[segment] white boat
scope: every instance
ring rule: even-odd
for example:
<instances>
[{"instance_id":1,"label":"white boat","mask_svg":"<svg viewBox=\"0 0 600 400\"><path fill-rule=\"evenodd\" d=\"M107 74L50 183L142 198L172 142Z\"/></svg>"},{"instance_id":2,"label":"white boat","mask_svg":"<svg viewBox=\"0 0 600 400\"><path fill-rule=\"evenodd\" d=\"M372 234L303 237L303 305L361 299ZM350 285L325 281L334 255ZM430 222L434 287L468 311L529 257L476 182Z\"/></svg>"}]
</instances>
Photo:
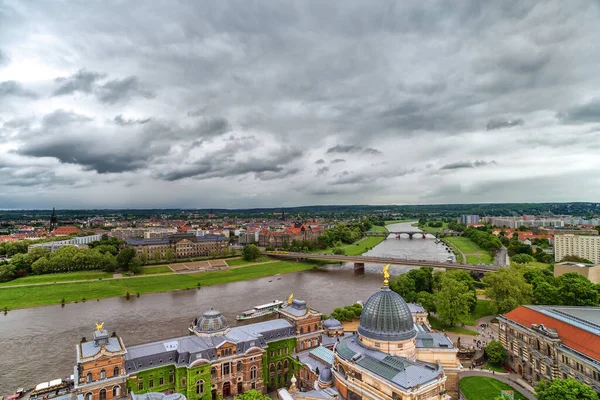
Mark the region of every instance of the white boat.
<instances>
[{"instance_id":1,"label":"white boat","mask_svg":"<svg viewBox=\"0 0 600 400\"><path fill-rule=\"evenodd\" d=\"M278 300L274 300L273 302L261 305L256 306L252 309L244 312L236 317L237 321L261 317L267 315L273 314L279 309L283 307L285 303Z\"/></svg>"}]
</instances>

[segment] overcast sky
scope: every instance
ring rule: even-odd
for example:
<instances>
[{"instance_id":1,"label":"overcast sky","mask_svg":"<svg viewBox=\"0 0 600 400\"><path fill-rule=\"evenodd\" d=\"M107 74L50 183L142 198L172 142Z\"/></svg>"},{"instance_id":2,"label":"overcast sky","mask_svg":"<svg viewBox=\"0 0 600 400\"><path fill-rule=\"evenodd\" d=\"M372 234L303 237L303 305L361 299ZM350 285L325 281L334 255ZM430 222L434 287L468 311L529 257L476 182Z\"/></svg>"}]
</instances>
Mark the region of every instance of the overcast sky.
<instances>
[{"instance_id":1,"label":"overcast sky","mask_svg":"<svg viewBox=\"0 0 600 400\"><path fill-rule=\"evenodd\" d=\"M326 204L396 204L572 201L598 201L600 189L600 2L587 0L527 1L299 1L20 1L0 0L0 208L228 207L236 208Z\"/></svg>"}]
</instances>

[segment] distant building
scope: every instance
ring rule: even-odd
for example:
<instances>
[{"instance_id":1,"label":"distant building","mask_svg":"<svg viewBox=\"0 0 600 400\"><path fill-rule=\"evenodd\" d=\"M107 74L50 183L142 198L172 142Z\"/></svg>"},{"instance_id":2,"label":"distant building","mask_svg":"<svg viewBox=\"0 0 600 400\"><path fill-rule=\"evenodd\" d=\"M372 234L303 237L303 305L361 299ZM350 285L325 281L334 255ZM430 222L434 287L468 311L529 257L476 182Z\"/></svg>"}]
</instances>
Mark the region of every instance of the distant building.
<instances>
[{"instance_id":1,"label":"distant building","mask_svg":"<svg viewBox=\"0 0 600 400\"><path fill-rule=\"evenodd\" d=\"M223 249L228 247L228 239L223 236L217 235L211 235L199 236L187 234L172 234L166 238L154 239L132 239L126 240L127 246L135 248L138 255L145 253L149 259L153 257L154 253L159 252L163 258L166 258L166 253L168 249L172 249L175 258L190 258L209 255L213 252L219 252Z\"/></svg>"},{"instance_id":2,"label":"distant building","mask_svg":"<svg viewBox=\"0 0 600 400\"><path fill-rule=\"evenodd\" d=\"M522 306L498 317L500 329L500 341L508 352L508 364L517 374L533 385L543 379L573 378L591 387L600 393L600 307L535 306Z\"/></svg>"},{"instance_id":3,"label":"distant building","mask_svg":"<svg viewBox=\"0 0 600 400\"><path fill-rule=\"evenodd\" d=\"M58 221L57 217L54 206L53 209L50 219L50 226L49 231L51 232L55 229L56 229Z\"/></svg>"},{"instance_id":4,"label":"distant building","mask_svg":"<svg viewBox=\"0 0 600 400\"><path fill-rule=\"evenodd\" d=\"M554 266L554 276L557 277L565 274L574 272L587 278L594 284L600 283L600 265L596 264L586 264L571 262L564 262L560 263L556 263Z\"/></svg>"},{"instance_id":5,"label":"distant building","mask_svg":"<svg viewBox=\"0 0 600 400\"><path fill-rule=\"evenodd\" d=\"M145 228L123 228L119 227L111 230L109 235L116 238L121 240L125 240L135 238L143 238L145 232L149 229Z\"/></svg>"},{"instance_id":6,"label":"distant building","mask_svg":"<svg viewBox=\"0 0 600 400\"><path fill-rule=\"evenodd\" d=\"M51 232L55 235L53 236L67 236L73 234L79 234L83 232L80 228L70 225L72 226L62 226L58 227Z\"/></svg>"},{"instance_id":7,"label":"distant building","mask_svg":"<svg viewBox=\"0 0 600 400\"><path fill-rule=\"evenodd\" d=\"M461 215L460 219L460 223L464 224L465 225L471 225L478 224L480 223L480 219L479 215Z\"/></svg>"},{"instance_id":8,"label":"distant building","mask_svg":"<svg viewBox=\"0 0 600 400\"><path fill-rule=\"evenodd\" d=\"M80 237L76 237L69 239L41 243L33 244L28 246L28 251L31 251L31 249L39 247L48 249L53 252L65 246L86 247L90 243L95 241L99 241L102 239L102 235L92 235Z\"/></svg>"},{"instance_id":9,"label":"distant building","mask_svg":"<svg viewBox=\"0 0 600 400\"><path fill-rule=\"evenodd\" d=\"M568 234L566 235L554 235L555 261L561 261L566 256L577 256L591 261L596 264L600 264L600 236L589 236Z\"/></svg>"}]
</instances>

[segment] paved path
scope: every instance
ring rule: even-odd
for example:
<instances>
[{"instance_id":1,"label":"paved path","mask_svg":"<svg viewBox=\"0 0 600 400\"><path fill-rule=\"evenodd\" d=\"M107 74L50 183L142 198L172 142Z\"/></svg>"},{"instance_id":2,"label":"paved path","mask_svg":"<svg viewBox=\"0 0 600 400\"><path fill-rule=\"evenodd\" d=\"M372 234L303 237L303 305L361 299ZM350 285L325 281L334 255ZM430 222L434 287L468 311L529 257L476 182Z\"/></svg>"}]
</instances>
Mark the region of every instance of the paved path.
<instances>
[{"instance_id":1,"label":"paved path","mask_svg":"<svg viewBox=\"0 0 600 400\"><path fill-rule=\"evenodd\" d=\"M534 393L534 389L522 379L519 375L511 373L493 373L484 371L474 370L470 370L459 373L459 379L471 376L479 376L490 377L498 380L512 386L528 399L531 400L536 400Z\"/></svg>"}]
</instances>

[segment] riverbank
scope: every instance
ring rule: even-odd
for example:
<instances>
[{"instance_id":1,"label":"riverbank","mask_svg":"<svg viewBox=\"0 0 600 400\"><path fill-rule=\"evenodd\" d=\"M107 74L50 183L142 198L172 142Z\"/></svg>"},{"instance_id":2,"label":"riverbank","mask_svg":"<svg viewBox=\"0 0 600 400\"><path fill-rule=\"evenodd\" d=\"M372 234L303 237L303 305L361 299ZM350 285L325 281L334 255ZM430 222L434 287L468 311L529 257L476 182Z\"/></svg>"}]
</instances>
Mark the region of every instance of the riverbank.
<instances>
[{"instance_id":1,"label":"riverbank","mask_svg":"<svg viewBox=\"0 0 600 400\"><path fill-rule=\"evenodd\" d=\"M87 301L105 298L127 296L125 295L135 296L139 294L163 292L178 290L188 290L225 283L254 279L277 274L283 274L311 269L318 267L318 263L283 261L279 261L208 272L180 274L166 274L150 276L140 276L130 278L76 282L51 283L33 286L15 287L7 287L0 290L0 310L8 309L8 310L56 304Z\"/></svg>"},{"instance_id":2,"label":"riverbank","mask_svg":"<svg viewBox=\"0 0 600 400\"><path fill-rule=\"evenodd\" d=\"M380 236L365 236L354 243L336 247L328 248L324 250L319 249L312 251L312 253L329 254L333 254L334 249L338 248L344 251L344 255L351 256L361 255L366 252L370 250L382 242L386 239L386 237ZM371 231L382 232L386 232L389 230L385 227L381 226L372 226Z\"/></svg>"}]
</instances>

